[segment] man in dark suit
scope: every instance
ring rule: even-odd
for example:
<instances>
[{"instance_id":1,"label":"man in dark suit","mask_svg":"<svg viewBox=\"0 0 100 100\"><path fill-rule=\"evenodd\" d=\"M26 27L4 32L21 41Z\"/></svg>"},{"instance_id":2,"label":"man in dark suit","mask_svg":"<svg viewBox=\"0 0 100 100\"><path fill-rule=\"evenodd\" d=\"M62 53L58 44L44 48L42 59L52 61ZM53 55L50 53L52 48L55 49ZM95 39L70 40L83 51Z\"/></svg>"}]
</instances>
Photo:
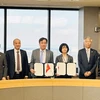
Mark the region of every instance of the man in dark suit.
<instances>
[{"instance_id":1,"label":"man in dark suit","mask_svg":"<svg viewBox=\"0 0 100 100\"><path fill-rule=\"evenodd\" d=\"M30 71L33 74L36 72L34 71L34 63L53 63L53 52L49 50L46 49L46 46L47 46L47 39L43 37L39 39L39 46L41 47L35 50L33 50L33 52L32 52L32 56L31 56ZM41 55L42 55L42 59L41 59ZM43 52L41 53L41 52ZM43 53L43 54L42 54Z\"/></svg>"},{"instance_id":2,"label":"man in dark suit","mask_svg":"<svg viewBox=\"0 0 100 100\"><path fill-rule=\"evenodd\" d=\"M90 37L88 37L84 40L84 44L85 48L81 49L80 51L79 49L78 56L78 62L80 70L79 74L79 78L91 79L95 79L96 77L96 64L98 57L98 52L95 50L91 48L92 40Z\"/></svg>"},{"instance_id":3,"label":"man in dark suit","mask_svg":"<svg viewBox=\"0 0 100 100\"><path fill-rule=\"evenodd\" d=\"M28 64L28 60L26 51L20 49L21 45L21 41L18 39L16 39L13 41L14 49L10 50L7 51L6 54L8 69L8 78L13 79L21 79L29 77L28 76L29 69Z\"/></svg>"},{"instance_id":4,"label":"man in dark suit","mask_svg":"<svg viewBox=\"0 0 100 100\"><path fill-rule=\"evenodd\" d=\"M6 58L4 54L0 52L0 80L5 80L7 75L7 65Z\"/></svg>"}]
</instances>

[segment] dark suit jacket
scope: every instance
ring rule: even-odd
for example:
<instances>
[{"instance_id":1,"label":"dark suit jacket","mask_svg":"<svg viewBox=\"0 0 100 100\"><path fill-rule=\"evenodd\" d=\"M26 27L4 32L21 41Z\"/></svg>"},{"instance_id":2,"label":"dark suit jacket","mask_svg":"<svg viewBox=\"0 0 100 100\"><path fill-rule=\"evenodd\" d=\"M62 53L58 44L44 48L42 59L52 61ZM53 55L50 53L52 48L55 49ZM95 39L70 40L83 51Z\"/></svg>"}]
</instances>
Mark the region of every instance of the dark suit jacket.
<instances>
[{"instance_id":1,"label":"dark suit jacket","mask_svg":"<svg viewBox=\"0 0 100 100\"><path fill-rule=\"evenodd\" d=\"M8 76L12 79L14 77L15 69L15 60L14 49L7 51L6 54L7 61L8 69ZM23 78L27 75L28 76L29 71L28 60L26 51L22 50L20 50L21 54L21 59L22 63L21 61L22 65L22 78Z\"/></svg>"},{"instance_id":2,"label":"dark suit jacket","mask_svg":"<svg viewBox=\"0 0 100 100\"><path fill-rule=\"evenodd\" d=\"M78 62L80 70L79 74L79 78L83 78L94 79L96 78L96 70L95 72L96 67L96 63L98 56L98 54L96 50L92 49L90 49L90 58L88 63L88 61L86 51L84 47L83 49L79 50L78 55ZM92 74L88 77L85 77L84 74L86 71L91 71Z\"/></svg>"},{"instance_id":3,"label":"dark suit jacket","mask_svg":"<svg viewBox=\"0 0 100 100\"><path fill-rule=\"evenodd\" d=\"M7 65L6 58L4 54L0 52L0 79L1 81L2 77L6 77L7 75Z\"/></svg>"},{"instance_id":4,"label":"dark suit jacket","mask_svg":"<svg viewBox=\"0 0 100 100\"><path fill-rule=\"evenodd\" d=\"M55 63L57 64L59 62L63 62L62 55L62 54L58 56L57 55ZM68 61L65 63L73 63L73 57L69 55L68 56ZM61 76L56 76L56 78L71 78L71 76L65 75L59 75ZM56 69L55 72L56 74Z\"/></svg>"}]
</instances>

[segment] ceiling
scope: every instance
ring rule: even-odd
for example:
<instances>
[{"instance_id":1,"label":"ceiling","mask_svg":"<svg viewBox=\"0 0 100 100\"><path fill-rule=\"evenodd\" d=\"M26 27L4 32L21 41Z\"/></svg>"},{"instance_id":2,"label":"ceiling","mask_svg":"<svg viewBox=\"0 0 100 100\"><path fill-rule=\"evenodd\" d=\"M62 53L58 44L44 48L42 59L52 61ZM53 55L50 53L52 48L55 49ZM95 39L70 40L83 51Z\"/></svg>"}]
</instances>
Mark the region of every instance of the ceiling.
<instances>
[{"instance_id":1,"label":"ceiling","mask_svg":"<svg viewBox=\"0 0 100 100\"><path fill-rule=\"evenodd\" d=\"M100 6L100 0L0 0L0 6L17 6L32 7L54 7L69 8L80 8L86 6L95 6L93 7L97 6L95 7Z\"/></svg>"}]
</instances>

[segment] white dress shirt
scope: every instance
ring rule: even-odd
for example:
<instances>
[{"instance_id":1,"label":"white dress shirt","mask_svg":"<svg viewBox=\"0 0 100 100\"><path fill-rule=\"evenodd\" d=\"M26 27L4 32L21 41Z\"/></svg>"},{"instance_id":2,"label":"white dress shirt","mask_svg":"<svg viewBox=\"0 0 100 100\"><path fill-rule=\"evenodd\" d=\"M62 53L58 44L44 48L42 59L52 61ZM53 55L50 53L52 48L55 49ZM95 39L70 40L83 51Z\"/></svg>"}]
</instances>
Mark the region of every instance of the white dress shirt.
<instances>
[{"instance_id":1,"label":"white dress shirt","mask_svg":"<svg viewBox=\"0 0 100 100\"><path fill-rule=\"evenodd\" d=\"M89 63L90 57L90 47L89 49L85 48L86 50L87 58Z\"/></svg>"},{"instance_id":2,"label":"white dress shirt","mask_svg":"<svg viewBox=\"0 0 100 100\"><path fill-rule=\"evenodd\" d=\"M43 52L42 62L40 63L45 63L46 59L46 50L41 50L40 48L40 58L41 56L41 52Z\"/></svg>"}]
</instances>

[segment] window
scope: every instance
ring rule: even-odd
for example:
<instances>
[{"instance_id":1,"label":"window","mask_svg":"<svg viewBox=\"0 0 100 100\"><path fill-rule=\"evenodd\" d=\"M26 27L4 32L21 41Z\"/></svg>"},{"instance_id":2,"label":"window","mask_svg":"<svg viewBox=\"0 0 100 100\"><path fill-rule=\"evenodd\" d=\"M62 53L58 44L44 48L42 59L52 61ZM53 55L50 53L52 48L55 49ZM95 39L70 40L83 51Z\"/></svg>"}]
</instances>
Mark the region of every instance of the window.
<instances>
[{"instance_id":1,"label":"window","mask_svg":"<svg viewBox=\"0 0 100 100\"><path fill-rule=\"evenodd\" d=\"M54 58L60 54L59 49L60 44L63 43L67 43L69 47L69 50L68 55L69 53L72 57L73 55L74 61L75 62L77 62L77 58L78 46L78 11L67 11L63 10L65 11L59 10L52 10L51 13L51 49L54 53Z\"/></svg>"},{"instance_id":2,"label":"window","mask_svg":"<svg viewBox=\"0 0 100 100\"><path fill-rule=\"evenodd\" d=\"M4 10L2 9L0 9L0 52L4 52Z\"/></svg>"},{"instance_id":3,"label":"window","mask_svg":"<svg viewBox=\"0 0 100 100\"><path fill-rule=\"evenodd\" d=\"M13 41L15 38L19 38L20 39L22 43L21 48L27 51L29 62L31 57L32 51L33 50L39 47L39 45L38 41L40 37L46 37L47 39L48 31L48 10L40 10L34 9L36 10L14 9L7 9L7 50L12 49L13 47ZM51 10L51 33L50 37L51 41L50 46L51 49L54 53L54 59L60 54L59 49L60 44L62 43L66 43L68 44L70 49L68 53L74 58L74 62L77 62L78 43L78 12L80 11L74 10Z\"/></svg>"},{"instance_id":4,"label":"window","mask_svg":"<svg viewBox=\"0 0 100 100\"><path fill-rule=\"evenodd\" d=\"M46 10L25 10L17 9L19 10L13 9L8 9L7 12L7 50L12 49L13 47L13 41L15 38L19 38L21 41L21 48L27 51L29 63L30 61L32 50L33 50L39 47L39 43L38 42L39 38L44 37L48 38L47 37L48 27L48 11Z\"/></svg>"}]
</instances>

